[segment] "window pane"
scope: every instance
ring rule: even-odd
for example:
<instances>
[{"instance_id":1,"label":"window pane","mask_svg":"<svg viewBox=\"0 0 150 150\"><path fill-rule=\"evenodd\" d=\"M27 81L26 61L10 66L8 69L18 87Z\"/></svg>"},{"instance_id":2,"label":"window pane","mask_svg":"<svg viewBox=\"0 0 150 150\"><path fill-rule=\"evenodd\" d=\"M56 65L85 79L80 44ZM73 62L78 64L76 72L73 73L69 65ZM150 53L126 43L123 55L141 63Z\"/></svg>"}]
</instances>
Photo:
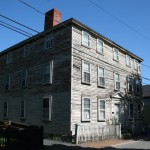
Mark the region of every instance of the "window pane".
<instances>
[{"instance_id":1,"label":"window pane","mask_svg":"<svg viewBox=\"0 0 150 150\"><path fill-rule=\"evenodd\" d=\"M83 37L82 41L83 39L83 44L87 46L90 46L90 36L87 32L83 32L83 34L82 39Z\"/></svg>"},{"instance_id":2,"label":"window pane","mask_svg":"<svg viewBox=\"0 0 150 150\"><path fill-rule=\"evenodd\" d=\"M103 53L103 42L102 41L98 39L97 44L97 50L101 53Z\"/></svg>"},{"instance_id":3,"label":"window pane","mask_svg":"<svg viewBox=\"0 0 150 150\"><path fill-rule=\"evenodd\" d=\"M90 73L90 64L86 62L84 62L84 72Z\"/></svg>"},{"instance_id":4,"label":"window pane","mask_svg":"<svg viewBox=\"0 0 150 150\"><path fill-rule=\"evenodd\" d=\"M102 101L101 99L100 104L100 109L105 109L105 101Z\"/></svg>"},{"instance_id":5,"label":"window pane","mask_svg":"<svg viewBox=\"0 0 150 150\"><path fill-rule=\"evenodd\" d=\"M105 120L105 112L106 111L102 110L100 112L100 120Z\"/></svg>"},{"instance_id":6,"label":"window pane","mask_svg":"<svg viewBox=\"0 0 150 150\"><path fill-rule=\"evenodd\" d=\"M84 119L90 119L90 110L84 110Z\"/></svg>"}]
</instances>

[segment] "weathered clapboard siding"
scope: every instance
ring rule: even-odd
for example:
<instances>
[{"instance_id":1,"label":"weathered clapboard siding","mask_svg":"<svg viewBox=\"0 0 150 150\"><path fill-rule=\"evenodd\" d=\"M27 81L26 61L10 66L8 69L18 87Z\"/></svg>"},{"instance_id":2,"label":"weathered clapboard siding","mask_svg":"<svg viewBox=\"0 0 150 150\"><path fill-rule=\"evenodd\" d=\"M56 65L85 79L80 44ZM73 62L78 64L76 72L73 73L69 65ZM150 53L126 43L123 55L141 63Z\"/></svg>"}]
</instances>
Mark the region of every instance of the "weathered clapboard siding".
<instances>
[{"instance_id":1,"label":"weathered clapboard siding","mask_svg":"<svg viewBox=\"0 0 150 150\"><path fill-rule=\"evenodd\" d=\"M126 93L127 85L126 78L128 75L137 74L141 75L142 74L138 71L134 70L134 66L133 59L131 61L131 68L126 66L126 54L123 52L116 46L120 52L119 53L119 62L114 61L113 58L113 50L114 46L106 41L102 38L100 38L104 43L104 55L99 54L96 50L96 39L100 37L93 35L90 31L86 31L91 34L90 41L90 48L88 48L82 45L82 30L87 30L80 28L76 27L78 26L73 26L72 37L72 61L73 65L72 74L72 85L71 106L71 128L74 134L75 126L75 124L80 123L82 123L81 118L82 111L81 104L81 97L83 96L87 96L91 98L91 118L90 123L98 122L98 108L97 110L98 104L98 99L103 99L107 100L106 103L106 120L111 118L112 116L112 101L110 101L110 97L115 93L114 88L114 73L119 73L120 75L121 87L120 91L125 97ZM82 79L82 60L85 60L91 63L91 83L90 85L86 85L81 83ZM105 69L105 76L106 84L105 88L101 88L97 86L97 67L99 66ZM126 115L124 119L128 119L129 115ZM100 124L105 124L105 122L100 122ZM128 109L125 113L129 113ZM128 99L127 95L125 99Z\"/></svg>"},{"instance_id":2,"label":"weathered clapboard siding","mask_svg":"<svg viewBox=\"0 0 150 150\"><path fill-rule=\"evenodd\" d=\"M0 67L2 71L0 73L0 116L0 120L4 119L3 118L3 102L8 100L8 120L12 120L14 121L32 124L43 125L45 134L51 133L58 134L69 133L70 129L70 103L71 77L70 79L71 73L71 52L70 48L71 44L71 31L65 28L61 28L61 30L55 30L46 34L53 34L54 40L54 46L49 49L44 49L44 43L46 35L34 40L29 44L31 44L30 55L24 59L23 54L24 44L20 47L13 50L13 62L6 65L6 54L3 54L0 58ZM43 97L48 97L52 95L52 117L51 121L43 121L42 116L42 101ZM43 68L44 64L49 62L53 60L53 74L52 85L43 85ZM21 89L21 81L22 73L21 75L23 69L27 69L28 74L27 76L28 80L26 89ZM5 79L5 74L10 72L11 77L11 81L10 90L7 92L4 91ZM20 101L25 99L25 119L20 119Z\"/></svg>"}]
</instances>

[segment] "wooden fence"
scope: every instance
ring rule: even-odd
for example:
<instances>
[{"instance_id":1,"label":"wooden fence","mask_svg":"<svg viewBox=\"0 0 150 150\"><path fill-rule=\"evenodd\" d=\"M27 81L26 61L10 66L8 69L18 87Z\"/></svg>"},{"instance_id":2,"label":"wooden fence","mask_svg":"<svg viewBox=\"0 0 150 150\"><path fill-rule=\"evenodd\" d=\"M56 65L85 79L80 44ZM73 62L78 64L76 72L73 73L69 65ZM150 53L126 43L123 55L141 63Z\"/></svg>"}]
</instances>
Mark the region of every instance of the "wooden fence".
<instances>
[{"instance_id":1,"label":"wooden fence","mask_svg":"<svg viewBox=\"0 0 150 150\"><path fill-rule=\"evenodd\" d=\"M43 146L43 127L41 126L30 126L16 123L10 122L0 122L0 149L12 149L10 150L17 148L22 148L29 149L33 147L40 148Z\"/></svg>"},{"instance_id":2,"label":"wooden fence","mask_svg":"<svg viewBox=\"0 0 150 150\"><path fill-rule=\"evenodd\" d=\"M84 124L77 124L76 126L76 130L75 134L76 144L85 142L89 141L93 141L104 140L114 138L121 138L121 124L117 125L107 125L103 126L103 127L98 124L92 124L88 125Z\"/></svg>"}]
</instances>

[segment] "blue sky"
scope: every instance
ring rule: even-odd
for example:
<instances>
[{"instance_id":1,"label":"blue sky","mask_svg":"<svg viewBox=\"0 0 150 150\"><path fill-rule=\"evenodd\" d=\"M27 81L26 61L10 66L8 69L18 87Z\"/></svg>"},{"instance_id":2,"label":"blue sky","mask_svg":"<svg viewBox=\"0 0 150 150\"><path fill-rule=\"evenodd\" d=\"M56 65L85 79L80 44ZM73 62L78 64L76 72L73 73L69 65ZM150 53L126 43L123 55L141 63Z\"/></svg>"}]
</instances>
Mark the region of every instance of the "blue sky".
<instances>
[{"instance_id":1,"label":"blue sky","mask_svg":"<svg viewBox=\"0 0 150 150\"><path fill-rule=\"evenodd\" d=\"M144 65L150 66L150 28L149 30L150 24L150 18L149 20L150 12L150 0L22 0L44 13L53 8L55 8L61 11L63 15L63 21L64 21L70 18L74 18L78 20L103 35L135 54L144 59L142 67L142 76L150 79L150 67L145 67ZM40 32L44 30L44 15L40 14L34 10L26 6L17 0L0 0L0 14L8 17L16 21L32 28ZM9 47L27 38L24 36L2 26L0 26L0 51L4 50ZM33 34L33 35L36 33L21 27L2 17L0 17L0 21L11 24L11 25L16 26ZM150 81L143 79L143 84L150 84Z\"/></svg>"}]
</instances>

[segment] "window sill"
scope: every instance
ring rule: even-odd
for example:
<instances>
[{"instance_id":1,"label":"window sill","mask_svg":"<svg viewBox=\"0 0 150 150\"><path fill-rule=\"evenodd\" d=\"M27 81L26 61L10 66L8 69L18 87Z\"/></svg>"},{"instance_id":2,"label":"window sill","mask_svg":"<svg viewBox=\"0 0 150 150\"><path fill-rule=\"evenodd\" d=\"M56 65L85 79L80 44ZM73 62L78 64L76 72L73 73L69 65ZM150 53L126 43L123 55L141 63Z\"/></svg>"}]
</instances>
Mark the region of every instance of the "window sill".
<instances>
[{"instance_id":1,"label":"window sill","mask_svg":"<svg viewBox=\"0 0 150 150\"><path fill-rule=\"evenodd\" d=\"M114 91L120 91L120 89L114 89Z\"/></svg>"},{"instance_id":2,"label":"window sill","mask_svg":"<svg viewBox=\"0 0 150 150\"><path fill-rule=\"evenodd\" d=\"M128 65L127 65L126 66L130 68L132 67Z\"/></svg>"},{"instance_id":3,"label":"window sill","mask_svg":"<svg viewBox=\"0 0 150 150\"><path fill-rule=\"evenodd\" d=\"M90 87L91 83L84 82L81 82L82 84L89 85Z\"/></svg>"},{"instance_id":4,"label":"window sill","mask_svg":"<svg viewBox=\"0 0 150 150\"><path fill-rule=\"evenodd\" d=\"M89 49L92 47L86 45L82 43L81 45Z\"/></svg>"},{"instance_id":5,"label":"window sill","mask_svg":"<svg viewBox=\"0 0 150 150\"><path fill-rule=\"evenodd\" d=\"M117 60L113 58L113 60L119 63L119 60Z\"/></svg>"},{"instance_id":6,"label":"window sill","mask_svg":"<svg viewBox=\"0 0 150 150\"><path fill-rule=\"evenodd\" d=\"M96 50L98 54L102 55L103 57L104 55L104 53L100 52L97 50Z\"/></svg>"},{"instance_id":7,"label":"window sill","mask_svg":"<svg viewBox=\"0 0 150 150\"><path fill-rule=\"evenodd\" d=\"M98 85L98 86L96 87L105 89L105 86Z\"/></svg>"},{"instance_id":8,"label":"window sill","mask_svg":"<svg viewBox=\"0 0 150 150\"><path fill-rule=\"evenodd\" d=\"M24 118L20 118L21 121L25 121L26 120L25 116Z\"/></svg>"},{"instance_id":9,"label":"window sill","mask_svg":"<svg viewBox=\"0 0 150 150\"><path fill-rule=\"evenodd\" d=\"M51 120L49 119L44 119L41 121L46 122L51 122Z\"/></svg>"},{"instance_id":10,"label":"window sill","mask_svg":"<svg viewBox=\"0 0 150 150\"><path fill-rule=\"evenodd\" d=\"M52 85L52 83L43 83L43 86L47 86Z\"/></svg>"},{"instance_id":11,"label":"window sill","mask_svg":"<svg viewBox=\"0 0 150 150\"><path fill-rule=\"evenodd\" d=\"M98 122L107 122L104 120L98 120Z\"/></svg>"},{"instance_id":12,"label":"window sill","mask_svg":"<svg viewBox=\"0 0 150 150\"><path fill-rule=\"evenodd\" d=\"M83 120L80 122L91 122L91 120Z\"/></svg>"}]
</instances>

